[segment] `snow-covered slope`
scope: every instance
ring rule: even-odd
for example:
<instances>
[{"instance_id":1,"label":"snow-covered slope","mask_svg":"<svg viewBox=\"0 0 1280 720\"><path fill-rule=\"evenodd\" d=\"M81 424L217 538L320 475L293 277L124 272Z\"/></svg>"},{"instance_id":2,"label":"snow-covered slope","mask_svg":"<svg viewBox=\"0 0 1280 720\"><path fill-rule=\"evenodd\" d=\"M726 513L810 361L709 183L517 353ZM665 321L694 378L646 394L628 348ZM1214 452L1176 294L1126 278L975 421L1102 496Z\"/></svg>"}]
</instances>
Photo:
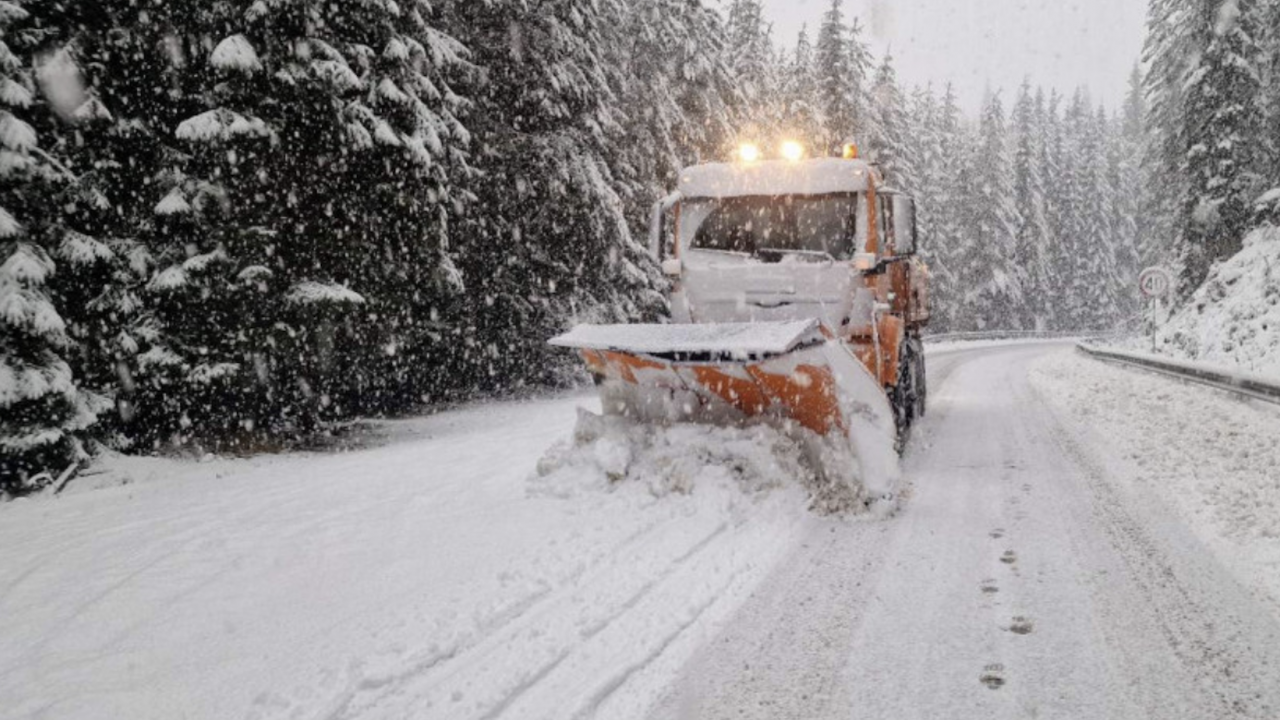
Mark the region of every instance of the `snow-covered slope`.
<instances>
[{"instance_id":1,"label":"snow-covered slope","mask_svg":"<svg viewBox=\"0 0 1280 720\"><path fill-rule=\"evenodd\" d=\"M1188 305L1170 321L1160 334L1160 345L1164 351L1186 358L1242 368L1257 374L1280 378L1280 228L1270 227L1253 232L1245 241L1243 250L1233 258L1215 267L1204 285L1197 291Z\"/></svg>"}]
</instances>

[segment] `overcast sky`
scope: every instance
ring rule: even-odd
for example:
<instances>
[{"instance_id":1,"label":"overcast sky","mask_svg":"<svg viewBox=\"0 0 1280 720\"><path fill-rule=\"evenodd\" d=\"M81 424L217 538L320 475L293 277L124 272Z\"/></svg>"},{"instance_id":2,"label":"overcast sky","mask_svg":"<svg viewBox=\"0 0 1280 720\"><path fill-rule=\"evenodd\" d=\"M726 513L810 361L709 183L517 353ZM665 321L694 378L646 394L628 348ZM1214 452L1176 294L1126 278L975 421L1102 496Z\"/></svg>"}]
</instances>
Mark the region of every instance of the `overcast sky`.
<instances>
[{"instance_id":1,"label":"overcast sky","mask_svg":"<svg viewBox=\"0 0 1280 720\"><path fill-rule=\"evenodd\" d=\"M1024 76L1067 93L1081 84L1090 88L1097 100L1114 109L1124 98L1129 73L1141 53L1147 0L844 0L845 13L859 16L878 59L886 48L892 48L900 78L905 85L953 82L969 110L977 110L986 88L1005 88L1004 96L1009 102ZM802 26L808 24L812 39L831 0L763 0L777 41L792 48Z\"/></svg>"}]
</instances>

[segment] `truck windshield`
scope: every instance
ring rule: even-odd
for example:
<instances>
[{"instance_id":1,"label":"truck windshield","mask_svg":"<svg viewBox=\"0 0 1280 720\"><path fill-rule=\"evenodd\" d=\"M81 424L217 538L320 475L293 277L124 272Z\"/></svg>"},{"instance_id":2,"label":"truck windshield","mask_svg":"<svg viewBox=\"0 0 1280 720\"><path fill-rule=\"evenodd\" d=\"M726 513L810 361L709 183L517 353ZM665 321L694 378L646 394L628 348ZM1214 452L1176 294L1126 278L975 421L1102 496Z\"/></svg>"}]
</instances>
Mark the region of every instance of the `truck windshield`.
<instances>
[{"instance_id":1,"label":"truck windshield","mask_svg":"<svg viewBox=\"0 0 1280 720\"><path fill-rule=\"evenodd\" d=\"M681 238L693 249L733 252L759 256L776 256L791 253L828 255L837 260L849 260L855 252L857 198L853 194L816 197L754 197L693 201L686 203L682 209Z\"/></svg>"}]
</instances>

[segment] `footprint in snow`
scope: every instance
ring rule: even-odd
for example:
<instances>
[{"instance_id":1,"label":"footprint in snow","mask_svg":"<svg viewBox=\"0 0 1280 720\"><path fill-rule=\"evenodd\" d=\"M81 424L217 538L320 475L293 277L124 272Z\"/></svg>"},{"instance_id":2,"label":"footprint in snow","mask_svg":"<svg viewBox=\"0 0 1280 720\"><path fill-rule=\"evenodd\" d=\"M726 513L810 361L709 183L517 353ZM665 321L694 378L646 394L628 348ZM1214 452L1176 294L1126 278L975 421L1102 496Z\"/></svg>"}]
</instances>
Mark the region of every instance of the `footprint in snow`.
<instances>
[{"instance_id":1,"label":"footprint in snow","mask_svg":"<svg viewBox=\"0 0 1280 720\"><path fill-rule=\"evenodd\" d=\"M985 667L979 679L982 684L993 690L997 690L1005 684L1004 673L1004 666L1001 664L990 664Z\"/></svg>"},{"instance_id":2,"label":"footprint in snow","mask_svg":"<svg viewBox=\"0 0 1280 720\"><path fill-rule=\"evenodd\" d=\"M999 539L1003 538L1005 534L1005 530L1002 528L998 528L989 533L989 536L994 539Z\"/></svg>"},{"instance_id":3,"label":"footprint in snow","mask_svg":"<svg viewBox=\"0 0 1280 720\"><path fill-rule=\"evenodd\" d=\"M1026 635L1031 634L1034 630L1034 623L1028 618L1024 616L1015 616L1008 630L1013 633L1020 635Z\"/></svg>"},{"instance_id":4,"label":"footprint in snow","mask_svg":"<svg viewBox=\"0 0 1280 720\"><path fill-rule=\"evenodd\" d=\"M1003 563L1011 565L1017 563L1017 555L1013 550L1008 550L1002 555L1000 559Z\"/></svg>"},{"instance_id":5,"label":"footprint in snow","mask_svg":"<svg viewBox=\"0 0 1280 720\"><path fill-rule=\"evenodd\" d=\"M995 579L987 579L981 582L981 591L985 594L994 594L1000 592Z\"/></svg>"}]
</instances>

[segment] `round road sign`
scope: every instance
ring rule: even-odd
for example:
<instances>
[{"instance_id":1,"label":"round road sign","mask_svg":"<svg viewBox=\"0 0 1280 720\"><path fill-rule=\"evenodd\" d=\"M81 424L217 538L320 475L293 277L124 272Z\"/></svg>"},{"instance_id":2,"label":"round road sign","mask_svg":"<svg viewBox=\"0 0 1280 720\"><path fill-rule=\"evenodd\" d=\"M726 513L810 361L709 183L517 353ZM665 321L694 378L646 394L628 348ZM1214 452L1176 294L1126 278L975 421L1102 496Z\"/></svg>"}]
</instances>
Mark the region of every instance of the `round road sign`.
<instances>
[{"instance_id":1,"label":"round road sign","mask_svg":"<svg viewBox=\"0 0 1280 720\"><path fill-rule=\"evenodd\" d=\"M1139 277L1139 283L1142 294L1149 298L1161 298L1166 296L1173 290L1174 278L1169 271L1160 267L1152 267L1143 271Z\"/></svg>"}]
</instances>

